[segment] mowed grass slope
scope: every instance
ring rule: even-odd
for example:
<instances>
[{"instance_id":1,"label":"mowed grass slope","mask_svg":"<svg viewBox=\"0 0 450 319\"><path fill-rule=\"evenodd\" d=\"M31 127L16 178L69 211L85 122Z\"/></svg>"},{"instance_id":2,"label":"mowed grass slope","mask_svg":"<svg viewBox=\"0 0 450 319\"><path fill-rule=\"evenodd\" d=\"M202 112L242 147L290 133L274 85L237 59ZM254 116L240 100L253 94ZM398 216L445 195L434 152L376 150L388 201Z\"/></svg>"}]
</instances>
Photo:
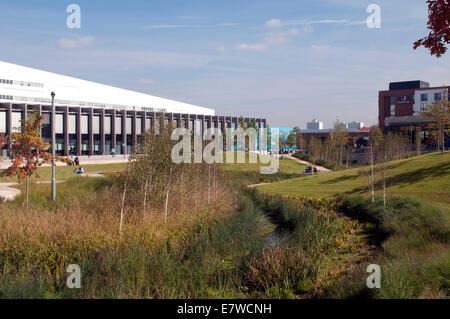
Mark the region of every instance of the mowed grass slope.
<instances>
[{"instance_id":1,"label":"mowed grass slope","mask_svg":"<svg viewBox=\"0 0 450 319\"><path fill-rule=\"evenodd\" d=\"M56 166L56 176L57 180L65 180L76 175L73 172L74 169L78 169L78 167L83 167L86 173L92 172L96 172L103 171L101 172L114 171L121 171L126 169L127 163L112 163L108 164L92 164L76 166ZM52 174L52 167L39 167L37 172L41 178L37 178L33 177L31 181L50 181ZM0 177L0 183L16 182L18 177ZM0 170L0 174L1 172L4 170Z\"/></svg>"},{"instance_id":2,"label":"mowed grass slope","mask_svg":"<svg viewBox=\"0 0 450 319\"><path fill-rule=\"evenodd\" d=\"M420 198L427 200L443 208L450 209L450 151L443 155L439 153L432 153L404 160L390 162L387 182L388 192L388 196L396 195ZM362 173L362 168L356 168L343 171L322 174L311 176L307 176L286 180L266 185L258 186L258 190L266 193L293 196L306 196L315 198L324 197L331 197L343 194L366 196L370 196L367 184L368 177ZM376 195L381 195L381 185L377 185Z\"/></svg>"},{"instance_id":3,"label":"mowed grass slope","mask_svg":"<svg viewBox=\"0 0 450 319\"><path fill-rule=\"evenodd\" d=\"M249 172L260 172L261 167L270 167L270 162L265 164L260 162L260 154L257 158L257 163L249 163L249 153L245 152L245 163L238 163L237 156L238 152L234 152L234 163L226 163L226 159L224 154L224 168L226 171ZM288 174L298 174L304 172L306 166L293 160L283 157L284 158L279 160L280 172ZM265 159L265 160L269 160L268 156L262 155Z\"/></svg>"}]
</instances>

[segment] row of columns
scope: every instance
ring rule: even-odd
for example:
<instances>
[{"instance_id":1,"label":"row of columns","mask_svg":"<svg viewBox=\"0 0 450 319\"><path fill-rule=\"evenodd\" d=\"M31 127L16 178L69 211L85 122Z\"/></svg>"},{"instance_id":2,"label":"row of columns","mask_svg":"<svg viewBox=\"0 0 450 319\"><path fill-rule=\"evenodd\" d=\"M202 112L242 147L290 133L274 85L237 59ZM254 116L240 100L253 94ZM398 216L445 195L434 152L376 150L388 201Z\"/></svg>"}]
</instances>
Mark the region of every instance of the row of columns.
<instances>
[{"instance_id":1,"label":"row of columns","mask_svg":"<svg viewBox=\"0 0 450 319\"><path fill-rule=\"evenodd\" d=\"M56 106L56 112L63 115L63 129L64 151L65 156L69 155L69 115L76 114L76 143L77 147L76 151L77 155L82 153L82 144L81 123L82 115L88 115L88 142L89 146L88 155L94 155L94 141L93 124L94 114L100 117L99 129L100 141L100 154L107 155L105 152L105 116L111 117L111 148L116 148L117 142L120 142L122 146L122 154L127 154L127 117L131 117L131 145L137 146L137 119L141 117L141 133L142 133L156 126L155 119L162 117L171 124L177 121L176 127L181 127L184 120L184 128L189 128L192 120L194 125L191 129L195 129L196 121L200 119L200 125L201 135L204 131L206 121L206 128L217 127L221 127L222 133L226 128L238 126L240 117L203 115L176 113L161 113L145 111L106 109L63 106ZM22 119L26 119L30 111L36 111L40 115L45 112L51 112L51 106L43 105L16 104L10 103L8 104L0 104L0 112L6 108L6 135L9 136L12 132L12 111L22 111ZM121 141L117 141L116 117L121 117ZM258 127L266 127L266 119L255 119ZM252 119L248 118L244 118L244 122L249 123ZM146 119L150 119L151 127L148 127Z\"/></svg>"}]
</instances>

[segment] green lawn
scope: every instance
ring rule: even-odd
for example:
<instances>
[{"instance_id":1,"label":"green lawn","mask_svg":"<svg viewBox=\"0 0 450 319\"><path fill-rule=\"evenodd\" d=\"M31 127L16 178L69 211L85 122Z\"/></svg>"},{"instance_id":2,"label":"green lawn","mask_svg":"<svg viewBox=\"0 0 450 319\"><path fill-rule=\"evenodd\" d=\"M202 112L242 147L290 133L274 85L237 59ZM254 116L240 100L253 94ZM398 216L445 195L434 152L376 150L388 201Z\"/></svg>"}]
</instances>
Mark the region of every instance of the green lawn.
<instances>
[{"instance_id":1,"label":"green lawn","mask_svg":"<svg viewBox=\"0 0 450 319\"><path fill-rule=\"evenodd\" d=\"M249 154L245 153L246 156L245 161L247 163L237 163L236 156L235 152L235 164L224 164L224 169L226 170L240 172L260 172L261 166L268 166L271 164L263 164L259 162L253 164L249 163ZM281 173L292 174L296 174L301 173L305 171L306 165L297 162L289 159L285 158L279 160L280 170Z\"/></svg>"},{"instance_id":2,"label":"green lawn","mask_svg":"<svg viewBox=\"0 0 450 319\"><path fill-rule=\"evenodd\" d=\"M390 167L388 181L388 196L398 195L421 198L433 202L441 207L450 208L450 151L443 155L439 153L433 153L405 160L391 162ZM361 168L356 168L343 171L327 173L313 176L306 176L282 181L266 185L260 186L257 188L265 193L288 195L293 196L300 195L318 198L319 197L326 197L335 196L341 193L365 196L369 196L367 184L367 176L361 173ZM380 195L379 186L376 195Z\"/></svg>"},{"instance_id":3,"label":"green lawn","mask_svg":"<svg viewBox=\"0 0 450 319\"><path fill-rule=\"evenodd\" d=\"M268 166L268 164L263 164L259 163L253 164L248 163L250 154L246 153L246 163L224 164L224 169L229 171L244 172L260 172L260 166ZM109 171L119 171L125 169L128 163L113 163L111 164L100 164L82 165L86 172ZM280 172L288 174L296 174L304 171L306 166L292 160L286 158L279 161L280 165ZM56 166L56 176L57 180L64 180L74 176L73 169L78 168L73 166ZM43 167L38 169L39 179L33 178L33 181L51 181L51 167ZM11 182L15 182L17 177L10 177L8 178L0 178L0 183Z\"/></svg>"},{"instance_id":4,"label":"green lawn","mask_svg":"<svg viewBox=\"0 0 450 319\"><path fill-rule=\"evenodd\" d=\"M81 165L85 170L86 173L92 172L105 171L116 171L125 169L128 163L112 163L110 164L101 164ZM79 166L56 166L56 176L57 180L64 180L71 177L75 176L73 170ZM33 177L32 181L50 181L52 173L51 167L40 167L37 171L40 176L39 180ZM0 178L0 183L10 182L14 182L18 179L15 177L9 177L7 178Z\"/></svg>"}]
</instances>

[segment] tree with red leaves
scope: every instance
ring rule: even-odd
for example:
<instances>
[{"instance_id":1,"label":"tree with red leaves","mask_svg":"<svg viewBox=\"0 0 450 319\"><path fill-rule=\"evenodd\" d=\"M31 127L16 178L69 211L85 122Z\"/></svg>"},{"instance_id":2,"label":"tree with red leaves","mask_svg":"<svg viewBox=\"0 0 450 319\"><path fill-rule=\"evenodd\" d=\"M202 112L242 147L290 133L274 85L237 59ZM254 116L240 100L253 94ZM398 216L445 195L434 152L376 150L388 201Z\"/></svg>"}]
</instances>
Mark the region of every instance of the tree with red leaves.
<instances>
[{"instance_id":1,"label":"tree with red leaves","mask_svg":"<svg viewBox=\"0 0 450 319\"><path fill-rule=\"evenodd\" d=\"M37 168L52 161L52 155L46 151L51 147L49 143L44 142L41 136L40 129L43 116L39 116L35 113L30 119L21 121L22 125L20 133L13 133L8 137L11 142L11 145L7 151L14 155L11 166L0 174L2 176L17 176L19 185L20 184L25 181L26 183L26 206L28 206L29 182L29 178L34 175L37 179L41 176L37 173ZM65 159L59 158L57 159L65 162Z\"/></svg>"},{"instance_id":2,"label":"tree with red leaves","mask_svg":"<svg viewBox=\"0 0 450 319\"><path fill-rule=\"evenodd\" d=\"M414 49L423 46L430 50L430 54L440 58L447 50L446 45L450 43L450 0L428 0L428 27L431 31L429 35L419 40L414 43Z\"/></svg>"}]
</instances>

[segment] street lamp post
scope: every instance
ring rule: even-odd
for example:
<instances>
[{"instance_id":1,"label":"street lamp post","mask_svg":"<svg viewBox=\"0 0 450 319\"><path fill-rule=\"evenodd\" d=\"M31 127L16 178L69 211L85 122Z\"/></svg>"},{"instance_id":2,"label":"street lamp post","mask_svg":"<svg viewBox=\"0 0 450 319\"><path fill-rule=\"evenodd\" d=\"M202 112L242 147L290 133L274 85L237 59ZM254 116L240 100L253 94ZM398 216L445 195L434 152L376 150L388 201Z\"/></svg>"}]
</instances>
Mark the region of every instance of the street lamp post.
<instances>
[{"instance_id":1,"label":"street lamp post","mask_svg":"<svg viewBox=\"0 0 450 319\"><path fill-rule=\"evenodd\" d=\"M54 102L55 96L55 92L51 92L52 101L51 122L51 137L52 157L52 201L56 201L56 183L55 164L55 134L55 106Z\"/></svg>"}]
</instances>

